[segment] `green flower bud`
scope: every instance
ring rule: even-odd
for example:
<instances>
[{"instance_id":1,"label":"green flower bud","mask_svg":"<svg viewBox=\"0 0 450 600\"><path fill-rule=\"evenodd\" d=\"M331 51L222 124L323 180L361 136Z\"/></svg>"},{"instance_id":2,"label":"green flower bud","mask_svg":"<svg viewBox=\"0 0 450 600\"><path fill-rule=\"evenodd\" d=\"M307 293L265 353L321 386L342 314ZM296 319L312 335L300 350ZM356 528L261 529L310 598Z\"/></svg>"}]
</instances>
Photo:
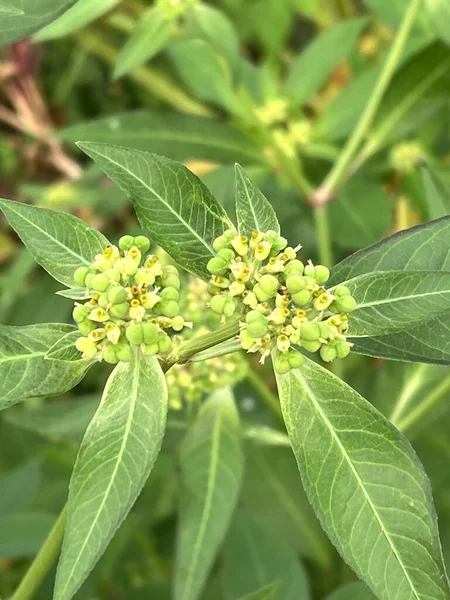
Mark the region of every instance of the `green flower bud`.
<instances>
[{"instance_id":1,"label":"green flower bud","mask_svg":"<svg viewBox=\"0 0 450 600\"><path fill-rule=\"evenodd\" d=\"M207 269L211 274L216 275L224 275L227 271L228 263L230 262L225 259L219 256L215 256L208 261L207 265Z\"/></svg>"},{"instance_id":2,"label":"green flower bud","mask_svg":"<svg viewBox=\"0 0 450 600\"><path fill-rule=\"evenodd\" d=\"M90 271L91 270L87 267L80 267L75 271L74 276L74 281L78 286L83 287L85 286L85 282L86 276Z\"/></svg>"},{"instance_id":3,"label":"green flower bud","mask_svg":"<svg viewBox=\"0 0 450 600\"><path fill-rule=\"evenodd\" d=\"M333 297L330 293L325 292L321 294L314 300L314 308L318 311L322 311L329 307L333 301Z\"/></svg>"},{"instance_id":4,"label":"green flower bud","mask_svg":"<svg viewBox=\"0 0 450 600\"><path fill-rule=\"evenodd\" d=\"M302 307L308 305L312 300L312 294L309 290L305 289L292 295L293 300L296 305Z\"/></svg>"},{"instance_id":5,"label":"green flower bud","mask_svg":"<svg viewBox=\"0 0 450 600\"><path fill-rule=\"evenodd\" d=\"M177 302L178 302L180 298L180 294L178 290L174 288L170 287L168 287L163 289L160 293L160 297L163 299L168 300L173 300Z\"/></svg>"},{"instance_id":6,"label":"green flower bud","mask_svg":"<svg viewBox=\"0 0 450 600\"><path fill-rule=\"evenodd\" d=\"M129 306L128 302L123 302L125 303L116 304L110 307L109 311L110 315L116 318L122 319L126 317L128 314L129 310Z\"/></svg>"},{"instance_id":7,"label":"green flower bud","mask_svg":"<svg viewBox=\"0 0 450 600\"><path fill-rule=\"evenodd\" d=\"M115 348L115 351L117 359L122 362L130 362L133 358L133 351L130 345L124 341L117 344Z\"/></svg>"},{"instance_id":8,"label":"green flower bud","mask_svg":"<svg viewBox=\"0 0 450 600\"><path fill-rule=\"evenodd\" d=\"M265 274L260 278L259 282L259 286L261 290L271 298L276 296L276 294L280 286L280 283L277 278L273 275L269 274Z\"/></svg>"},{"instance_id":9,"label":"green flower bud","mask_svg":"<svg viewBox=\"0 0 450 600\"><path fill-rule=\"evenodd\" d=\"M304 358L302 354L298 352L294 351L290 351L287 355L287 357L289 364L291 368L298 368L303 364L304 360Z\"/></svg>"},{"instance_id":10,"label":"green flower bud","mask_svg":"<svg viewBox=\"0 0 450 600\"><path fill-rule=\"evenodd\" d=\"M114 305L121 304L128 301L126 289L121 286L117 285L118 286L113 286L108 290L107 295L108 302Z\"/></svg>"},{"instance_id":11,"label":"green flower bud","mask_svg":"<svg viewBox=\"0 0 450 600\"><path fill-rule=\"evenodd\" d=\"M274 357L273 361L273 365L275 370L278 374L288 374L291 368L288 356L277 352Z\"/></svg>"},{"instance_id":12,"label":"green flower bud","mask_svg":"<svg viewBox=\"0 0 450 600\"><path fill-rule=\"evenodd\" d=\"M270 295L263 291L259 283L258 283L254 286L253 291L254 293L259 302L265 302L269 300L270 299Z\"/></svg>"},{"instance_id":13,"label":"green flower bud","mask_svg":"<svg viewBox=\"0 0 450 600\"><path fill-rule=\"evenodd\" d=\"M164 332L160 332L157 343L159 352L163 355L165 355L169 354L172 348L172 342L170 337Z\"/></svg>"},{"instance_id":14,"label":"green flower bud","mask_svg":"<svg viewBox=\"0 0 450 600\"><path fill-rule=\"evenodd\" d=\"M228 239L225 235L221 235L216 238L213 243L213 249L217 252L230 246L230 242Z\"/></svg>"},{"instance_id":15,"label":"green flower bud","mask_svg":"<svg viewBox=\"0 0 450 600\"><path fill-rule=\"evenodd\" d=\"M339 312L349 313L353 311L357 308L357 304L353 297L349 295L345 295L340 297L335 300L333 304L335 305Z\"/></svg>"},{"instance_id":16,"label":"green flower bud","mask_svg":"<svg viewBox=\"0 0 450 600\"><path fill-rule=\"evenodd\" d=\"M91 311L91 307L87 304L83 304L85 305L78 305L74 307L72 314L73 318L77 323L81 323L87 320L89 315Z\"/></svg>"},{"instance_id":17,"label":"green flower bud","mask_svg":"<svg viewBox=\"0 0 450 600\"><path fill-rule=\"evenodd\" d=\"M94 291L102 292L106 291L110 284L109 278L103 273L97 274L90 278L90 288L96 290Z\"/></svg>"},{"instance_id":18,"label":"green flower bud","mask_svg":"<svg viewBox=\"0 0 450 600\"><path fill-rule=\"evenodd\" d=\"M169 317L174 317L178 315L180 310L179 303L174 300L168 300L163 298L158 305L160 309L162 315Z\"/></svg>"},{"instance_id":19,"label":"green flower bud","mask_svg":"<svg viewBox=\"0 0 450 600\"><path fill-rule=\"evenodd\" d=\"M223 249L218 251L217 256L223 259L228 263L229 263L235 258L235 254L233 250L229 248L225 248Z\"/></svg>"},{"instance_id":20,"label":"green flower bud","mask_svg":"<svg viewBox=\"0 0 450 600\"><path fill-rule=\"evenodd\" d=\"M315 268L315 273L314 278L316 279L317 283L322 285L323 284L328 280L330 276L330 272L328 268L326 266L320 265L316 265Z\"/></svg>"},{"instance_id":21,"label":"green flower bud","mask_svg":"<svg viewBox=\"0 0 450 600\"><path fill-rule=\"evenodd\" d=\"M185 322L183 317L179 315L175 317L172 320L171 326L174 331L178 332L182 330Z\"/></svg>"},{"instance_id":22,"label":"green flower bud","mask_svg":"<svg viewBox=\"0 0 450 600\"><path fill-rule=\"evenodd\" d=\"M126 338L131 344L135 345L139 345L144 343L144 335L143 324L139 323L130 323L125 331Z\"/></svg>"},{"instance_id":23,"label":"green flower bud","mask_svg":"<svg viewBox=\"0 0 450 600\"><path fill-rule=\"evenodd\" d=\"M248 335L255 339L263 337L267 333L268 329L268 325L265 318L263 316L261 320L255 320L251 322L247 325L247 331Z\"/></svg>"},{"instance_id":24,"label":"green flower bud","mask_svg":"<svg viewBox=\"0 0 450 600\"><path fill-rule=\"evenodd\" d=\"M351 294L349 288L345 286L338 286L334 292L334 294L336 297L347 296Z\"/></svg>"},{"instance_id":25,"label":"green flower bud","mask_svg":"<svg viewBox=\"0 0 450 600\"><path fill-rule=\"evenodd\" d=\"M315 352L321 348L321 343L318 341L313 341L301 340L300 343L302 347L306 350L310 352Z\"/></svg>"},{"instance_id":26,"label":"green flower bud","mask_svg":"<svg viewBox=\"0 0 450 600\"><path fill-rule=\"evenodd\" d=\"M286 286L291 294L295 294L302 291L306 288L306 284L304 279L302 276L293 274L288 276L286 280Z\"/></svg>"},{"instance_id":27,"label":"green flower bud","mask_svg":"<svg viewBox=\"0 0 450 600\"><path fill-rule=\"evenodd\" d=\"M351 344L345 341L338 341L335 346L336 353L337 357L338 358L342 359L347 357L351 350Z\"/></svg>"},{"instance_id":28,"label":"green flower bud","mask_svg":"<svg viewBox=\"0 0 450 600\"><path fill-rule=\"evenodd\" d=\"M145 323L141 325L142 329L143 344L148 345L154 343L156 340L160 331L157 325L153 323Z\"/></svg>"},{"instance_id":29,"label":"green flower bud","mask_svg":"<svg viewBox=\"0 0 450 600\"><path fill-rule=\"evenodd\" d=\"M78 329L80 333L84 336L88 336L88 334L96 328L96 326L94 322L87 320L78 324Z\"/></svg>"},{"instance_id":30,"label":"green flower bud","mask_svg":"<svg viewBox=\"0 0 450 600\"><path fill-rule=\"evenodd\" d=\"M146 237L141 235L134 238L134 246L135 246L139 249L142 254L144 254L149 250L150 246L150 240Z\"/></svg>"},{"instance_id":31,"label":"green flower bud","mask_svg":"<svg viewBox=\"0 0 450 600\"><path fill-rule=\"evenodd\" d=\"M105 362L111 364L116 364L120 361L116 353L116 347L110 344L107 344L103 349L102 353L102 357Z\"/></svg>"},{"instance_id":32,"label":"green flower bud","mask_svg":"<svg viewBox=\"0 0 450 600\"><path fill-rule=\"evenodd\" d=\"M167 266L165 271L161 277L161 286L165 288L170 287L174 288L178 290L180 289L180 281L178 275L175 274L170 272L167 272Z\"/></svg>"},{"instance_id":33,"label":"green flower bud","mask_svg":"<svg viewBox=\"0 0 450 600\"><path fill-rule=\"evenodd\" d=\"M158 344L156 343L152 343L154 344L145 345L143 349L143 353L147 356L153 356L158 353L159 349Z\"/></svg>"},{"instance_id":34,"label":"green flower bud","mask_svg":"<svg viewBox=\"0 0 450 600\"><path fill-rule=\"evenodd\" d=\"M320 351L320 355L323 361L327 362L331 362L337 357L337 353L336 348L328 344L321 347Z\"/></svg>"},{"instance_id":35,"label":"green flower bud","mask_svg":"<svg viewBox=\"0 0 450 600\"><path fill-rule=\"evenodd\" d=\"M273 249L276 254L285 248L287 248L286 247L288 243L287 239L281 236L277 236L277 237L273 245Z\"/></svg>"},{"instance_id":36,"label":"green flower bud","mask_svg":"<svg viewBox=\"0 0 450 600\"><path fill-rule=\"evenodd\" d=\"M118 243L120 250L124 251L128 251L135 243L134 237L130 235L125 235L120 238Z\"/></svg>"},{"instance_id":37,"label":"green flower bud","mask_svg":"<svg viewBox=\"0 0 450 600\"><path fill-rule=\"evenodd\" d=\"M291 275L303 275L304 269L304 265L300 260L296 259L294 259L287 263L287 264L284 271L286 277L290 276Z\"/></svg>"},{"instance_id":38,"label":"green flower bud","mask_svg":"<svg viewBox=\"0 0 450 600\"><path fill-rule=\"evenodd\" d=\"M95 342L94 342L86 337L81 337L76 340L75 345L76 349L82 353L84 358L89 359L94 358L98 351Z\"/></svg>"},{"instance_id":39,"label":"green flower bud","mask_svg":"<svg viewBox=\"0 0 450 600\"><path fill-rule=\"evenodd\" d=\"M321 336L321 332L318 323L308 321L303 323L300 330L301 334L301 339L305 341L314 341L318 340Z\"/></svg>"}]
</instances>

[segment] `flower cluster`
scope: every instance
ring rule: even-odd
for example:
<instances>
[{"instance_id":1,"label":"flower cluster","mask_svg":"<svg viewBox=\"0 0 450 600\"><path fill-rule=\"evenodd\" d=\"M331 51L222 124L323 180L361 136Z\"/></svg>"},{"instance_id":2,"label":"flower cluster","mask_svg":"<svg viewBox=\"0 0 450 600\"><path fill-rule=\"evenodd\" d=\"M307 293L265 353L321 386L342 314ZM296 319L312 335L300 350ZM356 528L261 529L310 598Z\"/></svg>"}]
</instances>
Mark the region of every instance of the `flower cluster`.
<instances>
[{"instance_id":1,"label":"flower cluster","mask_svg":"<svg viewBox=\"0 0 450 600\"><path fill-rule=\"evenodd\" d=\"M178 333L186 326L191 327L179 313L180 281L177 269L172 265L163 266L155 255L142 256L149 250L150 241L144 236L133 237L128 235L119 239L119 247L110 245L100 254L96 256L91 266L78 268L74 275L75 284L86 289L86 298L90 299L82 304L77 302L72 314L82 336L76 340L76 348L82 352L84 358L95 358L113 364L130 361L133 355L133 347L140 348L145 355L151 356L157 354L166 355L172 350L172 341L167 332L169 328Z\"/></svg>"},{"instance_id":2,"label":"flower cluster","mask_svg":"<svg viewBox=\"0 0 450 600\"><path fill-rule=\"evenodd\" d=\"M203 361L174 365L166 375L170 408L179 411L184 403L198 402L219 388L226 386L233 386L246 376L248 369L248 364L237 352ZM191 331L186 331L185 339L190 339L204 335L220 326L221 316L204 309L210 299L206 283L199 279L192 278L183 288L180 300L181 309L186 319L194 322L195 328Z\"/></svg>"},{"instance_id":3,"label":"flower cluster","mask_svg":"<svg viewBox=\"0 0 450 600\"><path fill-rule=\"evenodd\" d=\"M319 351L322 359L327 362L346 357L351 347L344 334L348 331L349 313L356 309L356 303L347 287L339 286L330 293L324 286L329 277L329 269L321 265L314 266L310 261L305 266L297 257L298 248L287 247L287 240L273 231L262 232L254 231L250 237L238 235L235 230L230 229L216 239L213 245L217 255L209 260L207 268L212 275L208 290L212 296L210 303L211 310L225 318L240 312L240 338L242 347L249 352L260 352L262 362L275 349L274 366L281 374L301 365L304 357L292 348L297 345L310 352Z\"/></svg>"}]
</instances>

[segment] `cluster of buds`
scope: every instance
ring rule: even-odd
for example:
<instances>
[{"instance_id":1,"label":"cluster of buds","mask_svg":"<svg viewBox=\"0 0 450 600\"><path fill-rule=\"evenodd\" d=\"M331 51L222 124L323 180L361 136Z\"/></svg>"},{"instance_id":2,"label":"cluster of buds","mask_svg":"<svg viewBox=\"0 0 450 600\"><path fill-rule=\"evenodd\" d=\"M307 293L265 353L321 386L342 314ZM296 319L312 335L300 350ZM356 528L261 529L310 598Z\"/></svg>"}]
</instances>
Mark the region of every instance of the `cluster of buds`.
<instances>
[{"instance_id":1,"label":"cluster of buds","mask_svg":"<svg viewBox=\"0 0 450 600\"><path fill-rule=\"evenodd\" d=\"M424 157L424 153L423 149L419 143L414 141L408 141L406 142L401 142L393 147L390 153L390 162L394 169L400 172L407 174L413 172L420 162Z\"/></svg>"},{"instance_id":2,"label":"cluster of buds","mask_svg":"<svg viewBox=\"0 0 450 600\"><path fill-rule=\"evenodd\" d=\"M305 266L297 257L298 248L288 247L287 240L273 231L262 232L254 231L250 237L239 235L231 229L215 239L213 246L217 254L208 263L207 268L212 275L208 288L211 295L210 309L224 318L240 313L240 338L242 347L249 352L260 352L262 364L266 357L274 350L274 368L282 374L301 365L304 357L292 347L299 346L310 352L319 352L322 359L327 362L346 357L352 348L345 336L348 329L349 315L357 306L347 287L339 286L331 293L324 286L329 277L329 269L321 265L314 266L310 261Z\"/></svg>"},{"instance_id":3,"label":"cluster of buds","mask_svg":"<svg viewBox=\"0 0 450 600\"><path fill-rule=\"evenodd\" d=\"M155 255L144 256L150 246L149 240L143 236L134 237L127 235L119 239L119 247L110 245L100 254L96 256L91 266L78 268L74 275L75 284L86 290L87 302L74 304L73 317L82 336L76 340L76 346L85 358L96 358L112 364L130 361L133 355L133 348L139 348L147 356L158 354L165 356L172 350L172 340L167 331L179 332L186 326L191 327L192 323L186 323L180 314L180 281L177 269L172 265L163 266Z\"/></svg>"}]
</instances>

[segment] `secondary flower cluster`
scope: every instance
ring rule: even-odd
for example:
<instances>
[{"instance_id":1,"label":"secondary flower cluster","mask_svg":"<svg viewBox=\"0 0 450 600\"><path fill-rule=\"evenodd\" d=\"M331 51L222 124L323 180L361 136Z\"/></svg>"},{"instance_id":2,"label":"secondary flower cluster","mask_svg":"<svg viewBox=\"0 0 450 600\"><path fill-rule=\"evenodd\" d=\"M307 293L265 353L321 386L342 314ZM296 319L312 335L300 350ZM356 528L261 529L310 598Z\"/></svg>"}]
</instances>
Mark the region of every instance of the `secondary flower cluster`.
<instances>
[{"instance_id":1,"label":"secondary flower cluster","mask_svg":"<svg viewBox=\"0 0 450 600\"><path fill-rule=\"evenodd\" d=\"M166 375L169 397L169 407L176 410L182 409L183 402L189 403L198 402L219 388L226 386L233 386L246 376L248 369L248 363L242 360L240 353L233 353L203 361L174 365ZM188 285L183 286L180 301L182 311L186 319L195 323L194 331L186 331L185 339L202 336L215 329L220 325L220 316L205 309L210 297L208 293L206 283L199 279L192 278Z\"/></svg>"},{"instance_id":2,"label":"secondary flower cluster","mask_svg":"<svg viewBox=\"0 0 450 600\"><path fill-rule=\"evenodd\" d=\"M213 295L210 301L210 309L224 318L240 313L240 338L242 347L249 352L260 352L262 362L274 350L274 368L282 374L301 365L304 357L292 348L297 345L310 352L319 352L322 359L327 362L346 357L352 348L345 335L348 329L349 315L357 306L347 287L339 286L331 293L324 286L329 277L329 269L321 265L314 266L310 261L305 266L297 257L298 248L287 247L287 240L273 231L262 232L254 231L250 237L239 235L231 229L215 239L213 246L218 255L209 260L207 268L212 275L208 290Z\"/></svg>"},{"instance_id":3,"label":"secondary flower cluster","mask_svg":"<svg viewBox=\"0 0 450 600\"><path fill-rule=\"evenodd\" d=\"M96 256L91 266L78 268L74 275L75 284L86 289L86 297L90 299L83 304L77 302L72 314L82 336L76 342L77 349L82 352L85 358L96 358L112 364L130 361L133 355L133 347L140 348L145 355L151 356L157 354L166 355L172 350L172 341L166 330L170 328L177 333L192 323L186 323L180 314L179 299L180 280L177 269L170 265L164 267L155 255L142 256L149 250L150 241L144 236L133 237L128 235L119 239L119 247L110 245L100 254Z\"/></svg>"}]
</instances>

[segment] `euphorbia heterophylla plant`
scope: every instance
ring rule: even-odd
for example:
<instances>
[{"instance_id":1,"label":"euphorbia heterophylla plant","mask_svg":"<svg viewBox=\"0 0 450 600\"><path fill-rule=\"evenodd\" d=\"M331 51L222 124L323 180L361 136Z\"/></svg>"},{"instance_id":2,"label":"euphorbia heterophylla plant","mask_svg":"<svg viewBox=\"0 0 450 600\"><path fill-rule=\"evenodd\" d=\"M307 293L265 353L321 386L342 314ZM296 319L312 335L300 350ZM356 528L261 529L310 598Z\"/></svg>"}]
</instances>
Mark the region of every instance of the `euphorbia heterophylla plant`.
<instances>
[{"instance_id":1,"label":"euphorbia heterophylla plant","mask_svg":"<svg viewBox=\"0 0 450 600\"><path fill-rule=\"evenodd\" d=\"M80 146L131 199L145 236L123 236L116 245L75 216L5 200L0 201L1 209L38 263L68 288L59 294L76 300L73 315L76 326L55 324L0 328L0 384L2 409L30 397L58 394L74 386L97 360L115 364L97 411L84 436L72 476L67 507L54 528L38 558L14 598L28 598L62 547L54 593L55 600L70 600L84 582L138 496L159 453L165 430L168 397L165 373L184 364L243 350L260 355L260 362L271 359L276 374L281 410L304 488L322 526L342 557L378 598L404 600L446 600L450 597L429 481L413 449L400 432L366 400L319 362L342 361L351 351L393 359L441 363L450 362L448 345L442 333L448 326L450 311L450 218L443 218L402 232L354 254L330 270L303 257L299 241L283 239L274 209L239 166L236 170L236 224L232 222L206 187L185 166L157 155L103 144L87 143ZM224 387L203 404L182 445L180 505L174 591L175 599L194 600L199 598L231 520L238 496L243 468L242 432L231 389ZM184 284L184 274L155 254L149 254L150 240L165 250L178 265L206 283L208 294L203 308L216 318L216 328L208 333L196 333L196 323L185 320L179 298ZM226 466L216 460L194 474L189 466L205 443L215 458L220 450L228 454Z\"/></svg>"}]
</instances>

